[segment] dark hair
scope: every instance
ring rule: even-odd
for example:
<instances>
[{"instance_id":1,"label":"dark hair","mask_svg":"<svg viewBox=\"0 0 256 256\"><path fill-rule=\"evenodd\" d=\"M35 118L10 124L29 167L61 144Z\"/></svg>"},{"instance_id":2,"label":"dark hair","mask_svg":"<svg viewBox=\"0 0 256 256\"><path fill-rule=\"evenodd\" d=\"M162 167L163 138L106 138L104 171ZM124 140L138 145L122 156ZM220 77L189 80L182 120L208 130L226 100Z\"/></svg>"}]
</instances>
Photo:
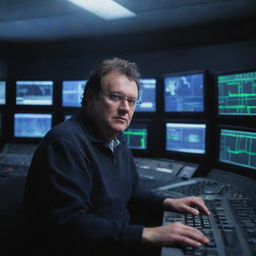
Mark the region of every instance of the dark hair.
<instances>
[{"instance_id":1,"label":"dark hair","mask_svg":"<svg viewBox=\"0 0 256 256\"><path fill-rule=\"evenodd\" d=\"M139 93L140 86L140 82L139 81L140 77L140 73L139 72L136 64L123 59L117 58L116 57L112 59L107 59L101 62L90 74L84 90L81 104L84 106L86 105L86 95L88 90L92 90L92 92L96 95L98 95L101 89L101 82L103 77L109 73L113 71L117 71L125 75L136 82Z\"/></svg>"}]
</instances>

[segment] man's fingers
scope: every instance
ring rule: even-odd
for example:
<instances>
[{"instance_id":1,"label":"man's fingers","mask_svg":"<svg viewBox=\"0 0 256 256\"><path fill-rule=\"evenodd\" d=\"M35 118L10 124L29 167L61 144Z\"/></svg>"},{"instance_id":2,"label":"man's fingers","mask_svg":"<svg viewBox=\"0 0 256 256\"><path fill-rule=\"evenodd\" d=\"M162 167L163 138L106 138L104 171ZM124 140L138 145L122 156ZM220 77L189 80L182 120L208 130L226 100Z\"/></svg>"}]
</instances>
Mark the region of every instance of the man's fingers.
<instances>
[{"instance_id":1,"label":"man's fingers","mask_svg":"<svg viewBox=\"0 0 256 256\"><path fill-rule=\"evenodd\" d=\"M200 213L200 211L207 215L210 215L210 213L204 202L202 198L198 197L191 197L191 200L189 204L185 205L184 206L184 211L195 215L199 215Z\"/></svg>"},{"instance_id":2,"label":"man's fingers","mask_svg":"<svg viewBox=\"0 0 256 256\"><path fill-rule=\"evenodd\" d=\"M178 234L177 235L175 238L176 242L183 245L183 246L187 246L200 247L202 244L210 242L208 241L210 240L206 237L205 237L203 233L202 233L198 230L194 228L186 228L188 227L184 228L182 232Z\"/></svg>"},{"instance_id":3,"label":"man's fingers","mask_svg":"<svg viewBox=\"0 0 256 256\"><path fill-rule=\"evenodd\" d=\"M179 232L177 232L177 237L178 241L177 242L187 246L193 246L198 247L203 243L208 243L209 241L209 239L199 230L193 227L182 224L180 224L179 228Z\"/></svg>"}]
</instances>

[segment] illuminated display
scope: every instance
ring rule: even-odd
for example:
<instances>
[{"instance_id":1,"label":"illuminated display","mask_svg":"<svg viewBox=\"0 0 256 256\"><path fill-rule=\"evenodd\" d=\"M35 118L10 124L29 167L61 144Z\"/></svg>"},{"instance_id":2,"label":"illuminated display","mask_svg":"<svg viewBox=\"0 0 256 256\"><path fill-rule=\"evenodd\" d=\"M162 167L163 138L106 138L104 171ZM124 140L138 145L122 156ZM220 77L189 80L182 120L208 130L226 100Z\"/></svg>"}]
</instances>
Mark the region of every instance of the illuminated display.
<instances>
[{"instance_id":1,"label":"illuminated display","mask_svg":"<svg viewBox=\"0 0 256 256\"><path fill-rule=\"evenodd\" d=\"M52 116L51 114L47 114L27 113L18 113L14 114L14 137L23 137L40 138L44 136L51 128L52 124Z\"/></svg>"},{"instance_id":2,"label":"illuminated display","mask_svg":"<svg viewBox=\"0 0 256 256\"><path fill-rule=\"evenodd\" d=\"M205 135L206 125L204 124L181 123L172 123L168 122L167 124L166 122L166 150L169 151L173 151L187 153L204 154L205 152Z\"/></svg>"},{"instance_id":3,"label":"illuminated display","mask_svg":"<svg viewBox=\"0 0 256 256\"><path fill-rule=\"evenodd\" d=\"M52 105L53 87L53 82L51 81L17 81L16 84L16 104L19 105Z\"/></svg>"},{"instance_id":4,"label":"illuminated display","mask_svg":"<svg viewBox=\"0 0 256 256\"><path fill-rule=\"evenodd\" d=\"M140 79L141 86L140 87L140 95L139 100L140 98L141 102L140 106L136 107L136 112L155 112L156 110L156 79Z\"/></svg>"},{"instance_id":5,"label":"illuminated display","mask_svg":"<svg viewBox=\"0 0 256 256\"><path fill-rule=\"evenodd\" d=\"M71 115L65 115L64 118L65 121L68 120L73 116Z\"/></svg>"},{"instance_id":6,"label":"illuminated display","mask_svg":"<svg viewBox=\"0 0 256 256\"><path fill-rule=\"evenodd\" d=\"M221 129L220 134L220 146L219 161L235 165L249 168L256 169L256 132L252 132L242 131L235 130Z\"/></svg>"},{"instance_id":7,"label":"illuminated display","mask_svg":"<svg viewBox=\"0 0 256 256\"><path fill-rule=\"evenodd\" d=\"M191 75L173 76L165 77L164 81L165 111L168 112L200 112L204 111L204 74L189 74Z\"/></svg>"},{"instance_id":8,"label":"illuminated display","mask_svg":"<svg viewBox=\"0 0 256 256\"><path fill-rule=\"evenodd\" d=\"M4 81L0 81L0 104L3 105L6 103L6 82Z\"/></svg>"},{"instance_id":9,"label":"illuminated display","mask_svg":"<svg viewBox=\"0 0 256 256\"><path fill-rule=\"evenodd\" d=\"M146 124L140 123L132 123L124 132L124 133L126 137L128 147L132 149L146 150L147 148L148 131L147 128Z\"/></svg>"},{"instance_id":10,"label":"illuminated display","mask_svg":"<svg viewBox=\"0 0 256 256\"><path fill-rule=\"evenodd\" d=\"M256 72L249 72L245 73L233 74L218 76L218 111L220 115L245 115L249 116L252 115L256 115Z\"/></svg>"},{"instance_id":11,"label":"illuminated display","mask_svg":"<svg viewBox=\"0 0 256 256\"><path fill-rule=\"evenodd\" d=\"M67 107L79 107L81 106L81 102L85 86L87 81L85 80L78 80L76 81L63 81L62 88L62 106Z\"/></svg>"}]
</instances>

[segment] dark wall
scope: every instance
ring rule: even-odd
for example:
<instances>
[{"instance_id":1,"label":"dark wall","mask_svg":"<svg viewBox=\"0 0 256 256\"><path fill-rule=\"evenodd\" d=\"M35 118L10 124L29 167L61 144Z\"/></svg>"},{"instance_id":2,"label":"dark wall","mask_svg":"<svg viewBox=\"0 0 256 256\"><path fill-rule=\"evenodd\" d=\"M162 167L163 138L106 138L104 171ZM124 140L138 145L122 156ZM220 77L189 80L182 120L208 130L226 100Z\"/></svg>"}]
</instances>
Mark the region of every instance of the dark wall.
<instances>
[{"instance_id":1,"label":"dark wall","mask_svg":"<svg viewBox=\"0 0 256 256\"><path fill-rule=\"evenodd\" d=\"M7 77L7 64L6 57L7 47L5 43L1 43L0 41L0 79L1 79L5 80Z\"/></svg>"},{"instance_id":2,"label":"dark wall","mask_svg":"<svg viewBox=\"0 0 256 256\"><path fill-rule=\"evenodd\" d=\"M86 79L89 72L98 62L107 57L117 56L129 59L136 62L139 66L142 74L159 76L166 73L188 71L202 69L207 69L211 72L227 70L252 68L256 66L256 40L247 40L245 41L229 42L189 47L177 47L166 49L149 50L140 52L125 48L108 49L104 52L101 51L97 52L97 44L94 50L87 46L85 41L83 46L81 43L67 46L69 50L65 50L66 44L61 44L47 45L39 44L30 51L30 46L18 47L18 54L8 58L8 79L55 79L59 80L66 79ZM81 53L79 54L79 48Z\"/></svg>"},{"instance_id":3,"label":"dark wall","mask_svg":"<svg viewBox=\"0 0 256 256\"><path fill-rule=\"evenodd\" d=\"M256 20L252 19L229 22L202 24L197 26L153 31L134 34L114 35L92 38L50 42L24 43L8 44L8 47L4 51L8 61L8 74L10 79L82 79L87 77L88 73L98 62L107 57L117 56L127 58L138 63L142 73L146 75L160 75L166 73L202 69L208 69L213 72L225 70L249 68L256 66L256 36L255 32ZM0 57L2 51L0 47Z\"/></svg>"}]
</instances>

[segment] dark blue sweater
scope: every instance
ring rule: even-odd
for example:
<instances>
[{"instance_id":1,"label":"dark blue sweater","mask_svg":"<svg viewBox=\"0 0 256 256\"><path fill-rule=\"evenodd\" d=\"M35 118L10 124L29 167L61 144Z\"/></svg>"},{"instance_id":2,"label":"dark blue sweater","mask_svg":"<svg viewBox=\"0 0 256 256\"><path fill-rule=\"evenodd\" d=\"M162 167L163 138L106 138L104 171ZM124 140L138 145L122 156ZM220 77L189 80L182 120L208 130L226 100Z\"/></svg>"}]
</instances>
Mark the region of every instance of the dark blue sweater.
<instances>
[{"instance_id":1,"label":"dark blue sweater","mask_svg":"<svg viewBox=\"0 0 256 256\"><path fill-rule=\"evenodd\" d=\"M24 203L28 221L31 227L31 231L37 239L37 246L48 248L78 248L90 255L97 251L117 251L121 249L134 247L140 244L143 226L129 224L129 213L128 209L131 204L154 208L161 208L163 199L141 190L138 184L138 174L130 151L124 142L122 134L118 137L121 143L115 148L114 153L104 145L104 141L96 135L97 131L92 122L84 119L82 112L80 114L67 121L60 124L52 129L45 137L40 144L34 155L28 175L25 190Z\"/></svg>"}]
</instances>

